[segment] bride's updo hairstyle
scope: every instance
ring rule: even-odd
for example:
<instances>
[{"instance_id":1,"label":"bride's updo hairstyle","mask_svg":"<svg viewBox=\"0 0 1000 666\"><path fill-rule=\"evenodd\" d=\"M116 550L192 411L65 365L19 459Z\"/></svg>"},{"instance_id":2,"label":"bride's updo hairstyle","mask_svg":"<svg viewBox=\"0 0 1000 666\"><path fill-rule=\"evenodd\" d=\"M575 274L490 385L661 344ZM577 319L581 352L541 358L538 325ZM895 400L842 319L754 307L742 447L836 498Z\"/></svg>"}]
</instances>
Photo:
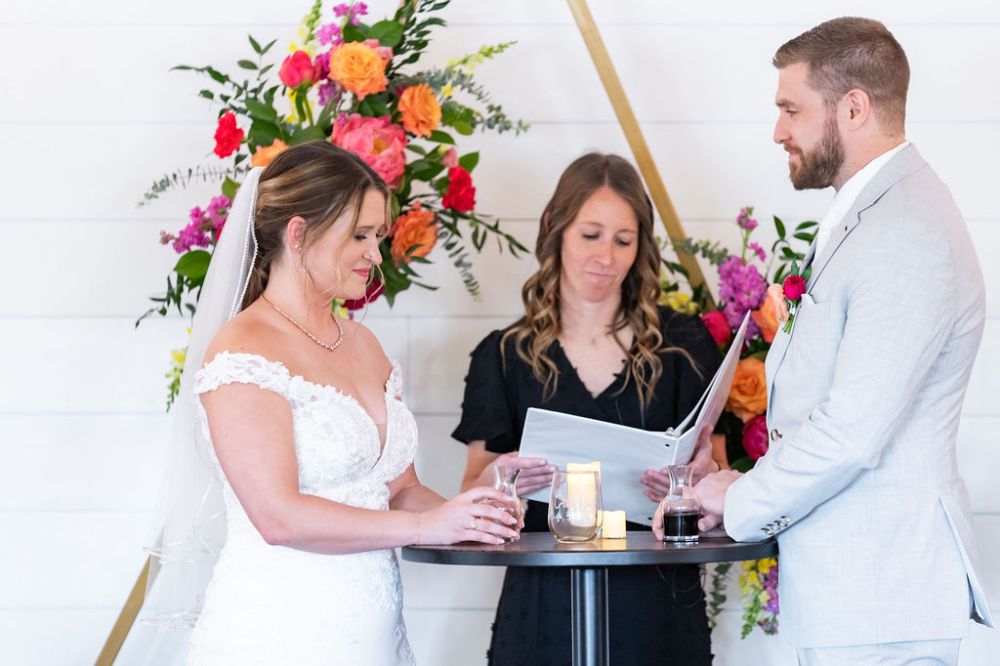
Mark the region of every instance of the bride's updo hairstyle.
<instances>
[{"instance_id":1,"label":"bride's updo hairstyle","mask_svg":"<svg viewBox=\"0 0 1000 666\"><path fill-rule=\"evenodd\" d=\"M303 239L303 249L315 243L347 210L352 212L352 229L356 228L364 195L372 188L382 194L386 202L386 229L391 222L391 198L389 189L380 176L357 155L324 141L315 141L289 147L277 155L262 173L259 182L255 209L254 228L258 250L242 305L244 309L262 294L267 285L271 268L284 250L284 235L288 223L295 215L303 218L307 224Z\"/></svg>"}]
</instances>

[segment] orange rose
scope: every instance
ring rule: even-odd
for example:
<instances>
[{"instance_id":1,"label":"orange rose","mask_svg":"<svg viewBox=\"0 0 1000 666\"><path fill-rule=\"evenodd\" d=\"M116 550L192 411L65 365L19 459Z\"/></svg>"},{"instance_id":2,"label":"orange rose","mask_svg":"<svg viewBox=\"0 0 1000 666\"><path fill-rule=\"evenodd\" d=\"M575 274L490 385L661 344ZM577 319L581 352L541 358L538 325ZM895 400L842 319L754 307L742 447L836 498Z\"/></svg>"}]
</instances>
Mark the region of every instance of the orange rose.
<instances>
[{"instance_id":1,"label":"orange rose","mask_svg":"<svg viewBox=\"0 0 1000 666\"><path fill-rule=\"evenodd\" d=\"M427 84L421 84L406 88L400 97L398 104L398 108L402 115L402 124L407 131L415 135L427 137L439 126L442 117L441 108L433 92Z\"/></svg>"},{"instance_id":2,"label":"orange rose","mask_svg":"<svg viewBox=\"0 0 1000 666\"><path fill-rule=\"evenodd\" d=\"M754 358L745 358L738 362L726 407L745 422L754 417L767 411L767 396L764 361Z\"/></svg>"},{"instance_id":3,"label":"orange rose","mask_svg":"<svg viewBox=\"0 0 1000 666\"><path fill-rule=\"evenodd\" d=\"M273 143L267 147L258 147L252 158L252 165L255 167L266 167L274 158L278 154L287 148L287 144L279 139L275 139Z\"/></svg>"},{"instance_id":4,"label":"orange rose","mask_svg":"<svg viewBox=\"0 0 1000 666\"><path fill-rule=\"evenodd\" d=\"M753 320L761 330L761 334L766 343L771 343L780 325L774 315L774 311L769 301L766 301L760 309L752 311L751 316Z\"/></svg>"},{"instance_id":5,"label":"orange rose","mask_svg":"<svg viewBox=\"0 0 1000 666\"><path fill-rule=\"evenodd\" d=\"M360 100L369 94L381 92L387 88L387 80L384 72L386 63L373 48L363 43L349 42L339 46L331 52L329 77L354 94Z\"/></svg>"},{"instance_id":6,"label":"orange rose","mask_svg":"<svg viewBox=\"0 0 1000 666\"><path fill-rule=\"evenodd\" d=\"M411 257L424 257L430 252L437 240L438 231L434 212L422 209L418 201L411 210L398 218L394 225L392 237L391 252L394 261L408 263Z\"/></svg>"}]
</instances>

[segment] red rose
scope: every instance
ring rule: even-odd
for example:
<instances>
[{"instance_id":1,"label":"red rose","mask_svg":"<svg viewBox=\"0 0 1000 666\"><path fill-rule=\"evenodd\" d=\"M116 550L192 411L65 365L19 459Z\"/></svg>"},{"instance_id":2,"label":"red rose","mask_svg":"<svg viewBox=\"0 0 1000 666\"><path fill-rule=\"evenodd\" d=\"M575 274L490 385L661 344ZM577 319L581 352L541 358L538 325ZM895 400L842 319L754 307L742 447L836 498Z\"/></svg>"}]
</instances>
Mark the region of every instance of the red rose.
<instances>
[{"instance_id":1,"label":"red rose","mask_svg":"<svg viewBox=\"0 0 1000 666\"><path fill-rule=\"evenodd\" d=\"M302 84L311 85L315 78L315 72L314 65L311 58L306 52L299 50L285 58L279 70L279 77L283 84L289 88L296 88Z\"/></svg>"},{"instance_id":2,"label":"red rose","mask_svg":"<svg viewBox=\"0 0 1000 666\"><path fill-rule=\"evenodd\" d=\"M802 277L795 275L791 275L786 277L783 283L783 292L786 298L793 303L797 303L806 290L806 282Z\"/></svg>"},{"instance_id":3,"label":"red rose","mask_svg":"<svg viewBox=\"0 0 1000 666\"><path fill-rule=\"evenodd\" d=\"M359 310L365 307L367 303L375 301L384 292L384 284L375 278L368 286L364 297L357 299L349 299L345 301L344 305L348 310L353 311Z\"/></svg>"},{"instance_id":4,"label":"red rose","mask_svg":"<svg viewBox=\"0 0 1000 666\"><path fill-rule=\"evenodd\" d=\"M215 154L221 158L227 157L239 148L244 136L243 130L239 129L236 124L236 116L230 111L226 111L219 119L217 128L214 135L216 141L216 145L214 149Z\"/></svg>"},{"instance_id":5,"label":"red rose","mask_svg":"<svg viewBox=\"0 0 1000 666\"><path fill-rule=\"evenodd\" d=\"M702 319L718 347L722 347L728 343L732 338L732 331L723 313L716 310L707 312L701 315Z\"/></svg>"},{"instance_id":6,"label":"red rose","mask_svg":"<svg viewBox=\"0 0 1000 666\"><path fill-rule=\"evenodd\" d=\"M750 458L755 461L764 455L768 449L768 434L767 429L766 416L762 414L752 418L744 424L742 435L742 444L744 449Z\"/></svg>"},{"instance_id":7,"label":"red rose","mask_svg":"<svg viewBox=\"0 0 1000 666\"><path fill-rule=\"evenodd\" d=\"M472 183L471 177L468 171L458 165L449 169L449 182L448 191L442 199L442 205L460 213L467 212L475 208L475 196L476 190Z\"/></svg>"}]
</instances>

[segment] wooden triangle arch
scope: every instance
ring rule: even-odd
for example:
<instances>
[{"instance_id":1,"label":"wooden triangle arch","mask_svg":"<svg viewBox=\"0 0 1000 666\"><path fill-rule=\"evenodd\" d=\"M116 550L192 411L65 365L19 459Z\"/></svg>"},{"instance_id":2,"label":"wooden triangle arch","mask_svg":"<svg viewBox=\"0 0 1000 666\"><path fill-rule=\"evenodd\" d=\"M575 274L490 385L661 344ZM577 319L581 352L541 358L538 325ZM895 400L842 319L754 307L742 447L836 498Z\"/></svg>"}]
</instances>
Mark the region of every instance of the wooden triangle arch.
<instances>
[{"instance_id":1,"label":"wooden triangle arch","mask_svg":"<svg viewBox=\"0 0 1000 666\"><path fill-rule=\"evenodd\" d=\"M614 67L585 0L568 0L568 3L624 133L644 181L670 240L675 244L683 242L687 236L666 189ZM148 557L97 659L95 666L112 666L116 659L128 635L143 604L150 575L150 560ZM704 283L704 277L695 257L688 253L678 252L678 262L687 270L690 286L695 287Z\"/></svg>"}]
</instances>

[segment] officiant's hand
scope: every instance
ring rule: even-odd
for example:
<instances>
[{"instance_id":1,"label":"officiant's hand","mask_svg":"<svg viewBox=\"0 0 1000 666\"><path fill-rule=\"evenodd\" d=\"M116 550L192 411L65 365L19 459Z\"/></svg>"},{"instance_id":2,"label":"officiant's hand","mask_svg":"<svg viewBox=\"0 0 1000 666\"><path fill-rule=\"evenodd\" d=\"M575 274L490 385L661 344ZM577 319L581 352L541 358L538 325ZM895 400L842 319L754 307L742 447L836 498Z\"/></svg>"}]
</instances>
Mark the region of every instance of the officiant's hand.
<instances>
[{"instance_id":1,"label":"officiant's hand","mask_svg":"<svg viewBox=\"0 0 1000 666\"><path fill-rule=\"evenodd\" d=\"M713 457L713 436L711 427L705 427L701 433L695 455L689 464L692 468L692 478L695 483L707 475L721 470L721 466ZM658 470L646 469L639 482L646 486L643 492L651 501L658 502L670 491L670 481L665 469Z\"/></svg>"},{"instance_id":2,"label":"officiant's hand","mask_svg":"<svg viewBox=\"0 0 1000 666\"><path fill-rule=\"evenodd\" d=\"M516 481L516 490L519 497L529 494L550 485L555 467L549 464L546 459L537 457L521 457L517 451L501 455L494 460L492 465L503 465L522 469ZM487 470L490 478L492 480L492 470Z\"/></svg>"}]
</instances>

